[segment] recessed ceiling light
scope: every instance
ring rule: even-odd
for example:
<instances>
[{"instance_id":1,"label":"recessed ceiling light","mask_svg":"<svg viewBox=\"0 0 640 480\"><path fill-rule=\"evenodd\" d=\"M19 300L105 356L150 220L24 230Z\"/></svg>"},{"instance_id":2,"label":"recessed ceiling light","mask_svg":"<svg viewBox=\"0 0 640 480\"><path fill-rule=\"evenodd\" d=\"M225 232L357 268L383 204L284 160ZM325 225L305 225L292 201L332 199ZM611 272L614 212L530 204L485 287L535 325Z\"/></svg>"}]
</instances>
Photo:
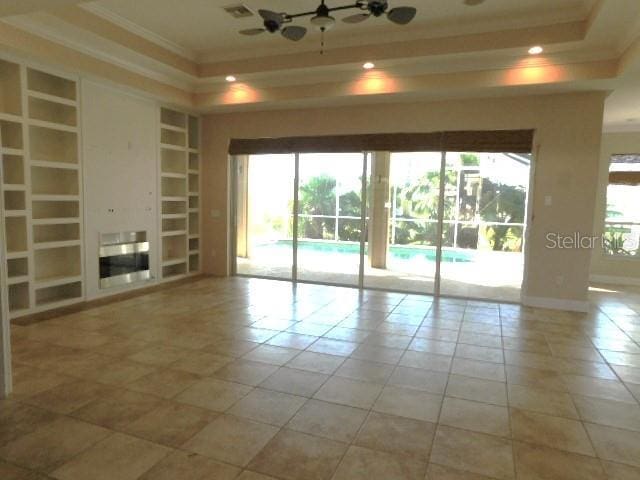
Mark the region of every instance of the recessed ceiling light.
<instances>
[{"instance_id":1,"label":"recessed ceiling light","mask_svg":"<svg viewBox=\"0 0 640 480\"><path fill-rule=\"evenodd\" d=\"M236 81L236 77L232 75L227 75L229 76L226 76L225 80L228 82L234 82Z\"/></svg>"},{"instance_id":2,"label":"recessed ceiling light","mask_svg":"<svg viewBox=\"0 0 640 480\"><path fill-rule=\"evenodd\" d=\"M529 54L533 55L537 55L543 52L543 47L539 46L532 46L528 51Z\"/></svg>"},{"instance_id":3,"label":"recessed ceiling light","mask_svg":"<svg viewBox=\"0 0 640 480\"><path fill-rule=\"evenodd\" d=\"M363 64L363 68L367 70L369 70L375 68L375 64L371 62L367 62Z\"/></svg>"}]
</instances>

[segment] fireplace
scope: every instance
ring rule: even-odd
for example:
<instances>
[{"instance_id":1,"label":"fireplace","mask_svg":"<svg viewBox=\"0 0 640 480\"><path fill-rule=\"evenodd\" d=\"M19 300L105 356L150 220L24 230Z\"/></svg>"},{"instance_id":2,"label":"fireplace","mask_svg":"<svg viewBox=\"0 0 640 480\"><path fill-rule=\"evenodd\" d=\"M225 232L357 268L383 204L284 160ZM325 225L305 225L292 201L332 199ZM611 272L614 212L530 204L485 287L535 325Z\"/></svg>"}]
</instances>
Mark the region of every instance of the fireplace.
<instances>
[{"instance_id":1,"label":"fireplace","mask_svg":"<svg viewBox=\"0 0 640 480\"><path fill-rule=\"evenodd\" d=\"M149 258L149 244L146 230L136 232L126 232L101 234L100 239L99 262L100 288L105 289L117 286L133 283L150 279Z\"/></svg>"}]
</instances>

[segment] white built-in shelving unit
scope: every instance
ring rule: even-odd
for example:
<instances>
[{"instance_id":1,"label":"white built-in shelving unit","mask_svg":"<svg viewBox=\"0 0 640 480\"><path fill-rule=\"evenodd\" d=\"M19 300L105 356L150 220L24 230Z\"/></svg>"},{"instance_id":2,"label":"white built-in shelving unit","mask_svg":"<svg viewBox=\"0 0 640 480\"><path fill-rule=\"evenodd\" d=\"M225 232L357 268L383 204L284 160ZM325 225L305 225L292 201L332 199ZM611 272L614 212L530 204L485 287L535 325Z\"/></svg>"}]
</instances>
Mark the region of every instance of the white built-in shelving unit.
<instances>
[{"instance_id":1,"label":"white built-in shelving unit","mask_svg":"<svg viewBox=\"0 0 640 480\"><path fill-rule=\"evenodd\" d=\"M6 245L10 313L12 317L78 302L83 299L82 178L79 144L78 88L76 79L0 59L0 141L2 157L2 194L4 198Z\"/></svg>"},{"instance_id":2,"label":"white built-in shelving unit","mask_svg":"<svg viewBox=\"0 0 640 480\"><path fill-rule=\"evenodd\" d=\"M165 281L200 272L200 130L200 122L198 117L186 113L163 107L160 111L160 173L159 178L161 222L160 226L161 262L161 276Z\"/></svg>"}]
</instances>

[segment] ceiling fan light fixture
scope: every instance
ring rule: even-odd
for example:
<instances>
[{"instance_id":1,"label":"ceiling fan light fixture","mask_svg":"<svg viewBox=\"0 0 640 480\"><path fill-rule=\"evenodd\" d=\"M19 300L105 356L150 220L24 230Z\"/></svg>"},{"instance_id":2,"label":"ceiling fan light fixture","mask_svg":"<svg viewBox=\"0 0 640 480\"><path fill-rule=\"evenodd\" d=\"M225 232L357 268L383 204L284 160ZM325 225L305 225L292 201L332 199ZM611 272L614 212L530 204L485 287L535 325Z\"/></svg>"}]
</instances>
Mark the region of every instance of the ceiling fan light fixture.
<instances>
[{"instance_id":1,"label":"ceiling fan light fixture","mask_svg":"<svg viewBox=\"0 0 640 480\"><path fill-rule=\"evenodd\" d=\"M315 27L321 30L328 30L334 26L335 22L335 18L329 15L316 15L310 19L311 24Z\"/></svg>"}]
</instances>

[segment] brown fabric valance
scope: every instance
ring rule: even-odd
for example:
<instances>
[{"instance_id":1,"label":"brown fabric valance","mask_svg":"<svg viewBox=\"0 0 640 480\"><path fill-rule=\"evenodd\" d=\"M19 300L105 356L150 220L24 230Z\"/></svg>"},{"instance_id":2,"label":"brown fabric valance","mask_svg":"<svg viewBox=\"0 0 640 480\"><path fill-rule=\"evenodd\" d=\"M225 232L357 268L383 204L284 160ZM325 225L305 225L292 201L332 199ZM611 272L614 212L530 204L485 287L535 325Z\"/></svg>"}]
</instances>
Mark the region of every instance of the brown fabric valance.
<instances>
[{"instance_id":1,"label":"brown fabric valance","mask_svg":"<svg viewBox=\"0 0 640 480\"><path fill-rule=\"evenodd\" d=\"M420 133L402 133L347 135L244 139L230 139L229 154L234 155L300 153L327 153L375 151L409 152L448 151L528 153L532 152L533 130L500 130L496 131L459 131Z\"/></svg>"},{"instance_id":2,"label":"brown fabric valance","mask_svg":"<svg viewBox=\"0 0 640 480\"><path fill-rule=\"evenodd\" d=\"M609 172L609 184L620 185L640 185L640 172L636 171L628 171L626 172L622 171L617 172Z\"/></svg>"}]
</instances>

